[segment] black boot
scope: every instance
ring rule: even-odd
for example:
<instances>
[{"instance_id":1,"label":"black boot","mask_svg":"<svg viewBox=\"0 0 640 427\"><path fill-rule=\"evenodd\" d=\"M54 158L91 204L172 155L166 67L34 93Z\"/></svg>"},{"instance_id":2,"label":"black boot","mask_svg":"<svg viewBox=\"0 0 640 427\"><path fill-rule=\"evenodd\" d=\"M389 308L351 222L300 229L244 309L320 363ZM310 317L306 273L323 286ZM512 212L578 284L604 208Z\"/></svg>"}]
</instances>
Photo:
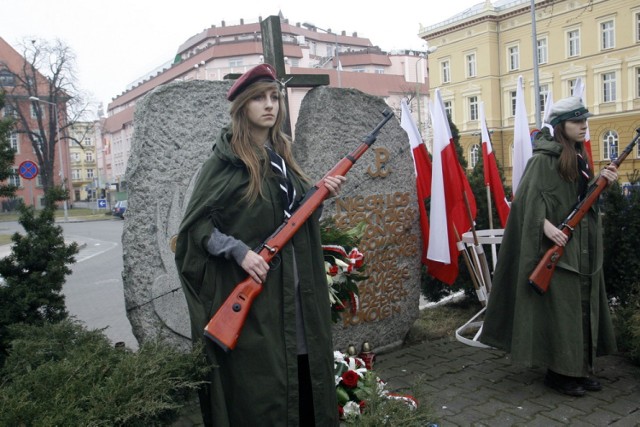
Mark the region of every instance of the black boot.
<instances>
[{"instance_id":1,"label":"black boot","mask_svg":"<svg viewBox=\"0 0 640 427\"><path fill-rule=\"evenodd\" d=\"M544 380L545 385L563 394L576 397L583 397L586 393L585 389L580 382L580 378L576 378L563 375L550 370L548 370Z\"/></svg>"},{"instance_id":2,"label":"black boot","mask_svg":"<svg viewBox=\"0 0 640 427\"><path fill-rule=\"evenodd\" d=\"M602 390L602 386L600 382L596 379L591 377L583 377L578 379L578 384L583 387L586 391L598 391Z\"/></svg>"}]
</instances>

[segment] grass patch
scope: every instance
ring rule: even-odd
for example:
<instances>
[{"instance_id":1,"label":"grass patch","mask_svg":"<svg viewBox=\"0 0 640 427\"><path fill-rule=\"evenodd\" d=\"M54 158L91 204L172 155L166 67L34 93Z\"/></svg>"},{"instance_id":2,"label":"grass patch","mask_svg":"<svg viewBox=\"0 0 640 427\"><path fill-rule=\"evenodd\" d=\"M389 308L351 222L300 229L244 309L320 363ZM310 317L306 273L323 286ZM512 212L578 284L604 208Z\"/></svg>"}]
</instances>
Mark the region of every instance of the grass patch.
<instances>
[{"instance_id":1,"label":"grass patch","mask_svg":"<svg viewBox=\"0 0 640 427\"><path fill-rule=\"evenodd\" d=\"M406 344L412 344L427 341L431 341L449 337L455 338L455 331L481 310L482 306L477 300L470 297L465 297L461 300L421 310L420 315L412 327L407 335Z\"/></svg>"}]
</instances>

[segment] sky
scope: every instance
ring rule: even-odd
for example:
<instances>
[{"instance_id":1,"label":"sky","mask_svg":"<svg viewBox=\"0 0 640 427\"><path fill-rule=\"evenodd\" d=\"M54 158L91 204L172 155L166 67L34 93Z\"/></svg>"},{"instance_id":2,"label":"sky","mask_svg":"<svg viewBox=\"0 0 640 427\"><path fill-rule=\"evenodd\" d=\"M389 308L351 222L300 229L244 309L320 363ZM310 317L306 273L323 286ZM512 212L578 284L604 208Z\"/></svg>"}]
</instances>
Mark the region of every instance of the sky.
<instances>
[{"instance_id":1,"label":"sky","mask_svg":"<svg viewBox=\"0 0 640 427\"><path fill-rule=\"evenodd\" d=\"M124 91L129 84L175 57L178 47L189 38L214 25L219 26L223 20L229 25L239 24L241 18L246 23L258 22L259 17L265 18L282 13L290 24L309 22L320 28L330 29L334 32L357 33L385 51L396 49L426 49L425 42L418 37L420 27L436 24L484 0L446 0L442 2L403 0L392 2L379 2L355 0L322 0L316 9L309 7L314 3L298 0L231 0L185 0L172 3L156 0L0 0L0 37L19 51L18 44L31 39L61 40L76 54L76 68L79 87L96 106L102 102L105 110L108 103Z\"/></svg>"}]
</instances>

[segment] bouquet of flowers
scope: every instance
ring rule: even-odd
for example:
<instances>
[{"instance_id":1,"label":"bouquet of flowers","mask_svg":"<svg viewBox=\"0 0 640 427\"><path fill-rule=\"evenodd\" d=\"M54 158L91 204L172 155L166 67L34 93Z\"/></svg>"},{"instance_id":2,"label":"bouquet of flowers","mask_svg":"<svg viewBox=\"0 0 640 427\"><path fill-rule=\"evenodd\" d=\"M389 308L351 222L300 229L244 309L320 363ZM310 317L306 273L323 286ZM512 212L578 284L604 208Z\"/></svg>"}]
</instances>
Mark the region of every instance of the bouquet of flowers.
<instances>
[{"instance_id":1,"label":"bouquet of flowers","mask_svg":"<svg viewBox=\"0 0 640 427\"><path fill-rule=\"evenodd\" d=\"M325 219L321 225L321 233L322 245L332 313L332 321L337 322L340 318L342 313L349 305L352 315L356 312L359 306L358 297L358 282L368 278L363 272L365 268L364 255L357 248L365 229L365 222L349 230L341 230L336 227L332 219Z\"/></svg>"},{"instance_id":2,"label":"bouquet of flowers","mask_svg":"<svg viewBox=\"0 0 640 427\"><path fill-rule=\"evenodd\" d=\"M376 376L373 371L367 369L364 361L360 358L355 356L351 356L340 351L334 351L334 370L336 390L338 401L338 408L340 419L348 421L352 421L360 416L369 400L377 396L386 399L396 399L401 400L408 404L411 409L417 409L417 402L413 397L406 395L402 395L388 392L385 388L385 383Z\"/></svg>"}]
</instances>

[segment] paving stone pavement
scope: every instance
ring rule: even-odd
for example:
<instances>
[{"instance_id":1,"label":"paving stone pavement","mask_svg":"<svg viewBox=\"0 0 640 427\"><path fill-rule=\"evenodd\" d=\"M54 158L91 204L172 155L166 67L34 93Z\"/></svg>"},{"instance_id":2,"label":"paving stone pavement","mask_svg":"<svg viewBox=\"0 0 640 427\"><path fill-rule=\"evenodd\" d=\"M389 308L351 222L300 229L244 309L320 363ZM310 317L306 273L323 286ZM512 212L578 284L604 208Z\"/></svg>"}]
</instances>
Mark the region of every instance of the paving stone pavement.
<instances>
[{"instance_id":1,"label":"paving stone pavement","mask_svg":"<svg viewBox=\"0 0 640 427\"><path fill-rule=\"evenodd\" d=\"M392 391L417 394L424 392L427 400L439 418L438 423L439 427L458 426L559 426L563 425L582 426L640 426L640 367L633 365L621 355L611 355L597 358L595 364L596 376L604 386L601 392L589 392L583 397L572 397L561 394L543 385L544 370L526 368L512 363L504 352L467 345L451 337L409 346L387 353L377 355L373 369Z\"/></svg>"}]
</instances>

